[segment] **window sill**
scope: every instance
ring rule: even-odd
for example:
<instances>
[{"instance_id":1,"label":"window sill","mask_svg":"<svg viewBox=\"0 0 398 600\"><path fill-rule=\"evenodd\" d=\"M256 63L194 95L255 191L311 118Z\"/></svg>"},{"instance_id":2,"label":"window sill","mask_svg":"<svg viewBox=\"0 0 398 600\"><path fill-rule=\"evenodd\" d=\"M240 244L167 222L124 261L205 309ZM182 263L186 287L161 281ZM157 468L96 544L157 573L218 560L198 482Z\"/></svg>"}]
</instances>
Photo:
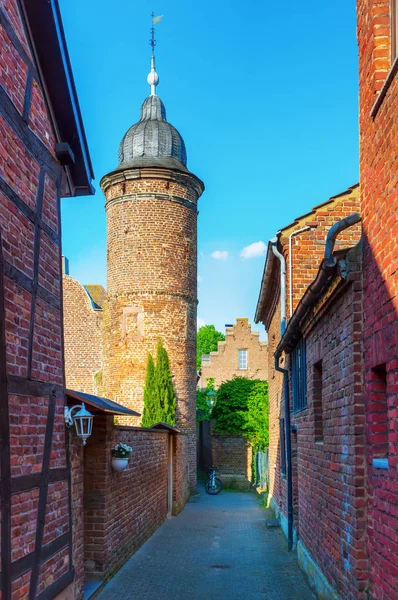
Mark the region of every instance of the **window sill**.
<instances>
[{"instance_id":1,"label":"window sill","mask_svg":"<svg viewBox=\"0 0 398 600\"><path fill-rule=\"evenodd\" d=\"M395 76L398 71L398 55L394 61L390 70L375 102L371 110L370 115L374 120L381 106L389 88Z\"/></svg>"},{"instance_id":2,"label":"window sill","mask_svg":"<svg viewBox=\"0 0 398 600\"><path fill-rule=\"evenodd\" d=\"M373 458L372 462L372 466L377 469L382 469L387 470L389 469L388 458Z\"/></svg>"},{"instance_id":3,"label":"window sill","mask_svg":"<svg viewBox=\"0 0 398 600\"><path fill-rule=\"evenodd\" d=\"M292 415L296 415L304 411L305 410L307 410L308 406L306 406L296 410L292 410Z\"/></svg>"}]
</instances>

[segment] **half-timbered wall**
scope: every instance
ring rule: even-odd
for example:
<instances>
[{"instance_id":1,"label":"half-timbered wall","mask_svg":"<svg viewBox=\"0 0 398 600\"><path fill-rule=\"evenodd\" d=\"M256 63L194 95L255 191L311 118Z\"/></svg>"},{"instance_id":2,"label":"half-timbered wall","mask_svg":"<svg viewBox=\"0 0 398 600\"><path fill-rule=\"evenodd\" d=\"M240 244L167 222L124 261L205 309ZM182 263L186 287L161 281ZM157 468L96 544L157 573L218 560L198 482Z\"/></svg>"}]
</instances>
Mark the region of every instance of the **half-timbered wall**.
<instances>
[{"instance_id":1,"label":"half-timbered wall","mask_svg":"<svg viewBox=\"0 0 398 600\"><path fill-rule=\"evenodd\" d=\"M64 386L62 340L62 313L59 198L61 181L61 170L54 153L55 139L39 77L16 0L1 0L0 5L0 321L0 422L1 472L0 491L1 525L1 592L3 600L22 598L53 598L73 580L69 471L63 416Z\"/></svg>"}]
</instances>

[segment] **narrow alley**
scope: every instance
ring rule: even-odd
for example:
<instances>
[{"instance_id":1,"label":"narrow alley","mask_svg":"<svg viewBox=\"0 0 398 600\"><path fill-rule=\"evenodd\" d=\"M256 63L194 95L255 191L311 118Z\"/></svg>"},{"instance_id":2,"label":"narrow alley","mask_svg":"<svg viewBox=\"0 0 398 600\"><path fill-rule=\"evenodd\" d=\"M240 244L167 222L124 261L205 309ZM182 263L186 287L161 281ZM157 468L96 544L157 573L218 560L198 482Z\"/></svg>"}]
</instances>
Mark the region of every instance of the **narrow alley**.
<instances>
[{"instance_id":1,"label":"narrow alley","mask_svg":"<svg viewBox=\"0 0 398 600\"><path fill-rule=\"evenodd\" d=\"M288 553L286 541L280 529L267 529L266 524L267 512L261 507L257 496L249 493L223 491L219 496L208 496L202 491L185 508L180 515L165 522L146 543L131 558L97 596L98 600L160 599L165 600L204 599L215 598L233 600L248 598L270 600L311 600L313 596L297 564L296 553Z\"/></svg>"}]
</instances>

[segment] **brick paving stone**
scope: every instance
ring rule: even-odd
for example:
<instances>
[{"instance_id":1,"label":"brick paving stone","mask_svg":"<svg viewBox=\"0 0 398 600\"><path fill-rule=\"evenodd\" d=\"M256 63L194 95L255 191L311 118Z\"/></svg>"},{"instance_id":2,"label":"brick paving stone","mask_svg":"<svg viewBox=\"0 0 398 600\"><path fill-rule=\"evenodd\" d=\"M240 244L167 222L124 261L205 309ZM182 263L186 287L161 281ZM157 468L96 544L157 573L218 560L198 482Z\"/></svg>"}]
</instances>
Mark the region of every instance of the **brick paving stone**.
<instances>
[{"instance_id":1,"label":"brick paving stone","mask_svg":"<svg viewBox=\"0 0 398 600\"><path fill-rule=\"evenodd\" d=\"M98 600L161 599L220 599L237 600L249 598L267 600L309 600L314 598L297 563L296 554L287 552L287 543L280 529L267 529L266 520L270 516L260 505L256 494L223 491L217 496L208 496L203 492L185 507L180 515L166 521L144 545L129 560L97 596Z\"/></svg>"}]
</instances>

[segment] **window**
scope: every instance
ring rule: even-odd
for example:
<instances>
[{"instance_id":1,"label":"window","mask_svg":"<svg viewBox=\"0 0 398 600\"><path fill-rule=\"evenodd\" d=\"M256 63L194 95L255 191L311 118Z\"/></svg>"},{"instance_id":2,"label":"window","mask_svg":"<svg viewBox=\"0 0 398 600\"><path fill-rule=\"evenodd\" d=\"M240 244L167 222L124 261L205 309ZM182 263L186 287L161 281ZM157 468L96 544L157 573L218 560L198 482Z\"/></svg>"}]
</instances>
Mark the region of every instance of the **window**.
<instances>
[{"instance_id":1,"label":"window","mask_svg":"<svg viewBox=\"0 0 398 600\"><path fill-rule=\"evenodd\" d=\"M248 368L247 351L246 349L241 349L243 350L238 350L238 369L243 370Z\"/></svg>"},{"instance_id":2,"label":"window","mask_svg":"<svg viewBox=\"0 0 398 600\"><path fill-rule=\"evenodd\" d=\"M391 0L390 9L390 20L391 42L391 62L393 63L396 58L397 58L398 54L398 0Z\"/></svg>"},{"instance_id":3,"label":"window","mask_svg":"<svg viewBox=\"0 0 398 600\"><path fill-rule=\"evenodd\" d=\"M280 419L280 464L281 474L286 477L286 455L285 432L285 421L282 417L282 419Z\"/></svg>"},{"instance_id":4,"label":"window","mask_svg":"<svg viewBox=\"0 0 398 600\"><path fill-rule=\"evenodd\" d=\"M293 412L297 412L306 408L307 406L307 375L306 371L307 367L306 354L306 346L305 339L302 337L292 354L292 364L291 369L292 385L293 407Z\"/></svg>"},{"instance_id":5,"label":"window","mask_svg":"<svg viewBox=\"0 0 398 600\"><path fill-rule=\"evenodd\" d=\"M320 361L314 365L313 376L313 394L314 416L315 443L323 443L323 400L322 387L323 383L322 378L322 361Z\"/></svg>"}]
</instances>

